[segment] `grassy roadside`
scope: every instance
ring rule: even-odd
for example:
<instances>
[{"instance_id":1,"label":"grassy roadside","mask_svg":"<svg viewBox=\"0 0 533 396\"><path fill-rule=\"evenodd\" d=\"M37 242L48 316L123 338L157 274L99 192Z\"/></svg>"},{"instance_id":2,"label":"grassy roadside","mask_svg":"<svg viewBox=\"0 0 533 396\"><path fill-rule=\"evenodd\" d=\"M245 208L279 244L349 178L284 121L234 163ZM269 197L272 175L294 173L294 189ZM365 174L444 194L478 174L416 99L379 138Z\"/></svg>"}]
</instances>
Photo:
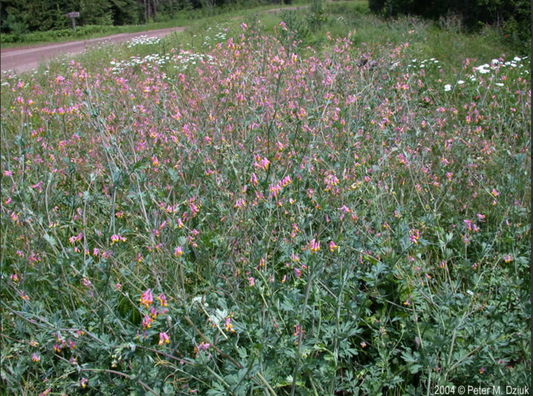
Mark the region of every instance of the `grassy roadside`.
<instances>
[{"instance_id":1,"label":"grassy roadside","mask_svg":"<svg viewBox=\"0 0 533 396\"><path fill-rule=\"evenodd\" d=\"M185 26L202 21L210 21L215 20L220 17L227 19L228 16L242 16L248 13L261 12L279 8L286 8L304 5L308 2L304 0L296 0L290 5L278 5L274 4L262 6L258 6L251 8L239 9L228 7L224 7L202 10L195 10L188 12L182 12L174 19L170 21L149 23L144 25L106 26L92 26L78 27L75 34L69 29L46 32L36 32L22 35L19 42L8 42L11 35L3 34L1 45L2 49L11 48L16 48L54 43L60 43L105 37L109 35L128 33L136 33Z\"/></svg>"},{"instance_id":2,"label":"grassy roadside","mask_svg":"<svg viewBox=\"0 0 533 396\"><path fill-rule=\"evenodd\" d=\"M311 12L283 10L275 13L263 12L273 8L266 7L243 10L229 18L226 14L207 17L188 22L190 27L184 32L174 32L156 44L145 44L129 48L123 44L105 45L77 56L76 60L90 68L97 68L114 60L119 61L137 57L141 58L167 54L172 48L188 50L194 53L203 53L216 46L216 33L224 33L225 40L231 37L236 41L240 34L240 23L245 22L251 26L259 23L264 31L272 32L283 20L289 29L298 32L296 38L302 41L302 48L309 46L319 52L331 45L330 38L344 38L347 31L354 32L350 39L358 48L365 48L376 55L386 42L388 47L394 47L408 43L410 53L414 59L422 60L431 58L438 59L444 74L458 76L464 61L464 54L469 54L470 59L483 63L487 63L496 58L528 55L509 46L497 32L488 28L477 34L465 34L453 18L434 23L417 18L406 17L388 21L370 14L367 1L335 1L324 4L324 20L318 25L310 20ZM68 66L70 58L62 56L49 63L51 73L62 73ZM44 71L46 66L42 65L36 74ZM171 25L158 24L161 29Z\"/></svg>"}]
</instances>

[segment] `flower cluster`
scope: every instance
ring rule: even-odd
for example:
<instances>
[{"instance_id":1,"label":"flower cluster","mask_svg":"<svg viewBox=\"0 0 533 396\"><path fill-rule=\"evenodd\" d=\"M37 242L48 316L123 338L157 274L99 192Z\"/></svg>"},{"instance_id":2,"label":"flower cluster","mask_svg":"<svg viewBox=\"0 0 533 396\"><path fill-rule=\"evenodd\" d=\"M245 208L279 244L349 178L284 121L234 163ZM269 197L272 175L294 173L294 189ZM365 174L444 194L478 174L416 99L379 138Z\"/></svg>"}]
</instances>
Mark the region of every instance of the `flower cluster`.
<instances>
[{"instance_id":1,"label":"flower cluster","mask_svg":"<svg viewBox=\"0 0 533 396\"><path fill-rule=\"evenodd\" d=\"M136 37L126 43L128 49L129 48L130 48L141 45L153 45L158 44L161 42L161 38L157 37L149 37L146 35L143 35Z\"/></svg>"}]
</instances>

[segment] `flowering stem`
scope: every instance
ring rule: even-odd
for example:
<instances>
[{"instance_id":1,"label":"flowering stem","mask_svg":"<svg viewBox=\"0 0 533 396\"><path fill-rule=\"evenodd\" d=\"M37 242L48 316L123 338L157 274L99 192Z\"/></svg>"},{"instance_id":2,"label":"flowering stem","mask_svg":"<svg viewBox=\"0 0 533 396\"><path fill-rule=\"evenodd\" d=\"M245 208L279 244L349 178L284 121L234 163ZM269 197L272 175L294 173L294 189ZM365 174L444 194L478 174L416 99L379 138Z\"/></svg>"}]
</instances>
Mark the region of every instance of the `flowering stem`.
<instances>
[{"instance_id":1,"label":"flowering stem","mask_svg":"<svg viewBox=\"0 0 533 396\"><path fill-rule=\"evenodd\" d=\"M303 306L302 311L302 316L300 322L300 329L298 341L298 357L293 374L293 380L291 388L291 396L294 396L295 392L297 376L300 361L301 357L301 352L303 336L303 322L304 322L307 305L309 295L313 278L313 274L311 270L312 266L310 267L307 284L305 293L305 297Z\"/></svg>"},{"instance_id":2,"label":"flowering stem","mask_svg":"<svg viewBox=\"0 0 533 396\"><path fill-rule=\"evenodd\" d=\"M224 353L218 348L197 328L187 314L186 316L185 314L185 319L193 328L198 335L206 342L210 344L213 349L219 353L219 354L227 359L238 368L241 369L244 367L241 365L232 358L226 354Z\"/></svg>"},{"instance_id":3,"label":"flowering stem","mask_svg":"<svg viewBox=\"0 0 533 396\"><path fill-rule=\"evenodd\" d=\"M130 375L120 372L112 370L104 369L93 369L81 368L80 371L93 372L103 372L118 375L134 381L135 381ZM140 380L136 380L136 381L140 385L148 391L149 391L156 396L160 396L160 395L147 385L145 384Z\"/></svg>"}]
</instances>

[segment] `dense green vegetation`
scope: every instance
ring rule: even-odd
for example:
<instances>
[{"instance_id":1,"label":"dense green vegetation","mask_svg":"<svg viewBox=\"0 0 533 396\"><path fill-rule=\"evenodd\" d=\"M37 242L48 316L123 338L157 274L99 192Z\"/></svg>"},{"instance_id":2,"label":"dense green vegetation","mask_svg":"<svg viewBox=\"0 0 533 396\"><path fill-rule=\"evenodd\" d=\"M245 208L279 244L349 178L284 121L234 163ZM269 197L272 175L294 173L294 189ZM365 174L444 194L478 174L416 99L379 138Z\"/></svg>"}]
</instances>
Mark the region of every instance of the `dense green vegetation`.
<instances>
[{"instance_id":1,"label":"dense green vegetation","mask_svg":"<svg viewBox=\"0 0 533 396\"><path fill-rule=\"evenodd\" d=\"M132 25L150 25L155 28L154 23L168 23L172 26L177 26L177 20L182 26L184 21L209 15L234 13L240 10L274 5L278 6L300 2L291 0L92 0L0 0L0 10L2 43L33 42L51 41L67 37L78 38L86 38L104 33L108 34L135 30ZM460 18L462 27L475 31L481 31L487 23L496 28L514 48L529 49L531 44L531 3L526 0L428 0L369 0L370 11L384 16L415 15L436 20L453 17ZM81 16L75 20L81 31L74 33L71 28L71 20L64 15L71 11L78 11ZM117 27L131 26L125 30ZM311 5L321 2L313 1Z\"/></svg>"},{"instance_id":2,"label":"dense green vegetation","mask_svg":"<svg viewBox=\"0 0 533 396\"><path fill-rule=\"evenodd\" d=\"M440 18L456 15L461 19L462 25L472 30L480 30L486 23L497 27L508 40L524 48L530 48L531 42L531 2L527 0L482 0L478 1L462 0L369 0L370 9L374 12L389 16L406 15L416 15L436 20Z\"/></svg>"},{"instance_id":3,"label":"dense green vegetation","mask_svg":"<svg viewBox=\"0 0 533 396\"><path fill-rule=\"evenodd\" d=\"M93 25L106 26L118 26L170 21L194 10L203 9L209 11L229 9L236 10L274 4L281 5L280 1L269 1L199 0L89 0L1 0L1 33L21 34L38 31L61 30L71 28L71 20L64 15L75 10L81 14L76 20L77 24L81 26ZM282 4L288 4L292 2L288 0Z\"/></svg>"},{"instance_id":4,"label":"dense green vegetation","mask_svg":"<svg viewBox=\"0 0 533 396\"><path fill-rule=\"evenodd\" d=\"M436 24L411 16L382 20L358 2L315 3L305 12L262 13L224 22L218 17L196 22L190 30L159 40L137 40L121 45L103 46L75 59L60 59L34 72L18 76L4 73L1 80L1 237L1 393L12 395L313 395L425 395L469 385L482 387L529 386L531 373L530 227L531 221L531 110L530 53L517 53L494 28L487 27L480 33L464 34L460 19L450 17Z\"/></svg>"}]
</instances>

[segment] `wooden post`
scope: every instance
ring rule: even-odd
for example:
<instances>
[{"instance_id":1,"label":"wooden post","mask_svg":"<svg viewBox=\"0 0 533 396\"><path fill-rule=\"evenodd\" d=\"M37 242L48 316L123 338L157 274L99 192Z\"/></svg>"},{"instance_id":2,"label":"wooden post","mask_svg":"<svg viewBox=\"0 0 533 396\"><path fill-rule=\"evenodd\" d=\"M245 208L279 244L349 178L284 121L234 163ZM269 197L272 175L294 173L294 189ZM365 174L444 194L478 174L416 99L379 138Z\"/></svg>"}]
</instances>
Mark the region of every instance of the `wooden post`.
<instances>
[{"instance_id":1,"label":"wooden post","mask_svg":"<svg viewBox=\"0 0 533 396\"><path fill-rule=\"evenodd\" d=\"M79 12L70 12L66 14L66 16L72 19L72 23L73 31L76 32L75 19L77 17L79 17Z\"/></svg>"}]
</instances>

